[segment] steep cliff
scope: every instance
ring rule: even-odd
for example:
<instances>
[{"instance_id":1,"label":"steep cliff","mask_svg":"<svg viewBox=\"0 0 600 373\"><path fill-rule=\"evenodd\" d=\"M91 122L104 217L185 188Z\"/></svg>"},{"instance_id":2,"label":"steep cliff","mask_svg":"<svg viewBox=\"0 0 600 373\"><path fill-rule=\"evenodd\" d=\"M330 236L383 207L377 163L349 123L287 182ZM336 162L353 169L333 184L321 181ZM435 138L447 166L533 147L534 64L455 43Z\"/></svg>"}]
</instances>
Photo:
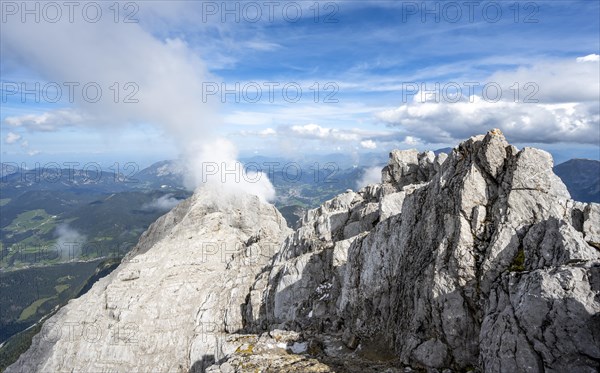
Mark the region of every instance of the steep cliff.
<instances>
[{"instance_id":1,"label":"steep cliff","mask_svg":"<svg viewBox=\"0 0 600 373\"><path fill-rule=\"evenodd\" d=\"M353 356L374 357L379 360L398 359L399 364L416 367L466 369L479 366L483 371L595 371L600 365L600 266L598 244L600 210L598 205L573 202L560 179L553 174L551 156L544 151L528 148L519 151L508 144L501 133L496 130L484 136L474 137L462 143L444 160L431 154L412 151L391 152L389 165L383 170L382 184L368 187L357 193L349 192L308 213L299 229L285 242L272 267L258 277L247 310L263 309L265 313L245 315L259 329L264 326L336 334L351 348L356 348Z\"/></svg>"},{"instance_id":2,"label":"steep cliff","mask_svg":"<svg viewBox=\"0 0 600 373\"><path fill-rule=\"evenodd\" d=\"M459 144L449 155L413 151L392 151L388 165L382 170L382 182L355 192L349 190L306 214L295 232L290 231L275 208L249 196L225 196L203 189L152 225L123 264L84 296L69 303L46 323L43 331L9 372L55 371L60 372L116 371L192 372L399 372L414 369L499 372L596 372L600 366L600 205L573 202L563 183L552 173L552 158L545 151L529 148L519 150L508 144L498 129Z\"/></svg>"}]
</instances>

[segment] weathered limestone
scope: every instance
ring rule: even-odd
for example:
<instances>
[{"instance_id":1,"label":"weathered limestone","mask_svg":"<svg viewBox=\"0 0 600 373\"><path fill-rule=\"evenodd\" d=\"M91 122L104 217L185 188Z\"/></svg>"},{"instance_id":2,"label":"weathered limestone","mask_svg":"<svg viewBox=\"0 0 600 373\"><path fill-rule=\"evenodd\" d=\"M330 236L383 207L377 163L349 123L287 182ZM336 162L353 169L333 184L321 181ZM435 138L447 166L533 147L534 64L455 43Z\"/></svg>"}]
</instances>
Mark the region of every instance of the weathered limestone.
<instances>
[{"instance_id":1,"label":"weathered limestone","mask_svg":"<svg viewBox=\"0 0 600 373\"><path fill-rule=\"evenodd\" d=\"M489 372L596 372L600 364L600 205L572 201L563 183L552 172L552 157L546 152L531 148L518 149L508 144L500 131L494 130L485 135L473 137L457 146L449 156L417 151L393 151L382 173L382 183L344 193L305 214L297 231L291 232L275 208L249 196L228 197L218 202L218 195L200 191L153 224L123 264L84 296L69 303L47 322L45 326L89 323L118 336L90 342L83 331L61 336L50 344L42 334L36 337L32 346L8 372L58 371L102 371L221 372L408 372L420 368L441 372L475 370Z\"/></svg>"},{"instance_id":2,"label":"weathered limestone","mask_svg":"<svg viewBox=\"0 0 600 373\"><path fill-rule=\"evenodd\" d=\"M290 233L285 221L273 206L261 203L257 197L222 195L207 189L200 191L154 223L142 237L138 245L115 271L95 284L84 296L73 300L45 323L43 332L36 336L31 347L6 372L186 372L192 368L199 371L222 357L225 352L219 346L220 335L235 332L243 328L241 307L258 272L267 264L285 236Z\"/></svg>"}]
</instances>

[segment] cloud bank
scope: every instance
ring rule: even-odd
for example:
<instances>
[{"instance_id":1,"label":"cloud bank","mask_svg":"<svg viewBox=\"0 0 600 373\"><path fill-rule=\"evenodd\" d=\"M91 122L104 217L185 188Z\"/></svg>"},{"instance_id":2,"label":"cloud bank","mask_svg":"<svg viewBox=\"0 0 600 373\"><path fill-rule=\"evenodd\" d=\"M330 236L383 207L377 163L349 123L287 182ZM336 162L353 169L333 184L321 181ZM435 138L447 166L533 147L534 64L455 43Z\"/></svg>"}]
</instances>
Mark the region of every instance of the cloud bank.
<instances>
[{"instance_id":1,"label":"cloud bank","mask_svg":"<svg viewBox=\"0 0 600 373\"><path fill-rule=\"evenodd\" d=\"M486 81L496 83L502 88L503 96L497 103L478 94L456 102L441 100L421 102L419 95L414 95L414 100L395 108L378 112L374 116L380 121L398 130L403 134L416 141L430 143L452 143L477 133L484 133L491 128L501 128L511 141L526 143L571 143L600 145L600 110L598 106L600 95L598 55L591 55L580 58L564 61L546 62L513 70L494 74ZM509 87L515 87L515 83L519 83L521 88L528 83L536 84L537 89L530 102L523 102L525 92L520 91L519 100L515 100L515 91ZM535 91L531 87L529 95Z\"/></svg>"}]
</instances>

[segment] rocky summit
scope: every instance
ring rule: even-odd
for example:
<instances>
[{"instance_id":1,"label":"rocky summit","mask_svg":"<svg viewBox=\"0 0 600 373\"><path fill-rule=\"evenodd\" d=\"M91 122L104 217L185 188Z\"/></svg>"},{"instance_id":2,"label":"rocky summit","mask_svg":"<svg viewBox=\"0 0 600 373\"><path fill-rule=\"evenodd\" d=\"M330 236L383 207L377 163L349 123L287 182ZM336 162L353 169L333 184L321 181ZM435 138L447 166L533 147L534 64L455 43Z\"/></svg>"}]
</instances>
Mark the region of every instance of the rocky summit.
<instances>
[{"instance_id":1,"label":"rocky summit","mask_svg":"<svg viewBox=\"0 0 600 373\"><path fill-rule=\"evenodd\" d=\"M552 171L553 161L549 153L531 148L518 149L508 144L499 130L465 140L448 155L412 150L392 151L379 183L355 192L349 190L305 214L294 232L274 207L248 195L227 195L203 188L153 224L115 271L95 284L88 293L72 301L47 320L30 347L6 372L406 372L424 370L434 372L597 372L600 367L600 204L574 202L562 182Z\"/></svg>"}]
</instances>

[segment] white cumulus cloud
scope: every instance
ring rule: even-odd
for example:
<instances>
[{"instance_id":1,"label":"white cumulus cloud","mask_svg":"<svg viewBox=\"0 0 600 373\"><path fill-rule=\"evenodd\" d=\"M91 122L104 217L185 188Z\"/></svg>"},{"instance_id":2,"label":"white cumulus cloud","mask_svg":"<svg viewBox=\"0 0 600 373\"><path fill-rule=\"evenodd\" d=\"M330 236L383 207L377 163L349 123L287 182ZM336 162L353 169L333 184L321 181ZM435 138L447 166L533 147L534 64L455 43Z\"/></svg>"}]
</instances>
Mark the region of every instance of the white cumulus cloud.
<instances>
[{"instance_id":1,"label":"white cumulus cloud","mask_svg":"<svg viewBox=\"0 0 600 373\"><path fill-rule=\"evenodd\" d=\"M207 104L203 94L205 82L216 79L208 72L206 63L184 39L153 33L147 23L115 23L112 17L102 17L98 23L82 22L70 23L67 16L56 23L24 23L12 16L10 21L2 24L3 53L13 61L34 72L46 81L78 83L73 97L72 110L7 118L7 125L41 131L53 131L58 127L78 122L80 126L112 127L116 129L127 124L159 126L169 136L175 140L187 164L189 188L203 187L203 163L207 161L236 162L237 152L232 144L219 138L214 130L222 124L222 118L217 114L219 103ZM82 87L91 82L100 87L103 93L98 101L91 100L82 93ZM273 189L266 177L247 191L260 193L263 198L272 194ZM160 7L176 19L185 12L183 7L168 8ZM256 42L250 47L269 49L277 46ZM208 181L227 187L218 177ZM103 10L110 15L109 4L102 3ZM237 190L240 186L233 182L232 188ZM257 189L258 184L266 189L262 191Z\"/></svg>"},{"instance_id":2,"label":"white cumulus cloud","mask_svg":"<svg viewBox=\"0 0 600 373\"><path fill-rule=\"evenodd\" d=\"M301 138L311 140L320 140L328 143L332 142L355 142L359 144L365 140L368 147L374 141L368 142L371 138L390 136L390 132L378 131L372 131L356 128L338 128L326 127L311 123L311 124L287 126L279 127L278 134L282 136L292 136L296 138Z\"/></svg>"},{"instance_id":3,"label":"white cumulus cloud","mask_svg":"<svg viewBox=\"0 0 600 373\"><path fill-rule=\"evenodd\" d=\"M566 104L525 104L510 102L491 103L480 100L475 102L406 104L397 108L381 112L376 116L382 121L392 126L397 126L410 133L407 140L417 137L429 143L453 143L460 139L467 138L474 134L487 132L490 128L500 128L509 137L510 141L521 142L555 143L555 142L598 143L598 128L600 117L597 106L585 104L570 103Z\"/></svg>"},{"instance_id":4,"label":"white cumulus cloud","mask_svg":"<svg viewBox=\"0 0 600 373\"><path fill-rule=\"evenodd\" d=\"M579 57L575 60L578 62L599 62L600 60L600 55L596 54L591 54L583 57Z\"/></svg>"},{"instance_id":5,"label":"white cumulus cloud","mask_svg":"<svg viewBox=\"0 0 600 373\"><path fill-rule=\"evenodd\" d=\"M487 81L497 83L502 89L502 97L498 102L476 94L459 101L438 100L434 102L419 102L416 95L413 100L394 108L378 112L375 117L382 122L399 129L406 138L406 142L421 141L428 143L452 143L479 133L484 133L492 128L501 128L510 141L525 143L575 143L600 144L600 110L598 106L600 99L600 70L597 63L579 63L597 61L598 55L591 55L577 59L573 59L541 62L508 71L500 71L492 75ZM520 90L516 96L515 86Z\"/></svg>"},{"instance_id":6,"label":"white cumulus cloud","mask_svg":"<svg viewBox=\"0 0 600 373\"><path fill-rule=\"evenodd\" d=\"M350 131L345 131L337 129L323 127L319 125L310 123L312 124L300 125L295 125L290 127L291 132L301 137L307 138L320 139L324 139L337 140L342 141L359 140L360 138L357 134Z\"/></svg>"},{"instance_id":7,"label":"white cumulus cloud","mask_svg":"<svg viewBox=\"0 0 600 373\"><path fill-rule=\"evenodd\" d=\"M371 140L364 140L360 142L361 147L367 149L376 149L377 147L377 143Z\"/></svg>"},{"instance_id":8,"label":"white cumulus cloud","mask_svg":"<svg viewBox=\"0 0 600 373\"><path fill-rule=\"evenodd\" d=\"M271 128L267 128L267 129L260 131L259 130L259 135L263 136L267 136L276 135L276 131L275 130Z\"/></svg>"},{"instance_id":9,"label":"white cumulus cloud","mask_svg":"<svg viewBox=\"0 0 600 373\"><path fill-rule=\"evenodd\" d=\"M13 144L20 140L21 139L21 135L12 132L8 132L6 137L5 139L5 143L8 144Z\"/></svg>"}]
</instances>

